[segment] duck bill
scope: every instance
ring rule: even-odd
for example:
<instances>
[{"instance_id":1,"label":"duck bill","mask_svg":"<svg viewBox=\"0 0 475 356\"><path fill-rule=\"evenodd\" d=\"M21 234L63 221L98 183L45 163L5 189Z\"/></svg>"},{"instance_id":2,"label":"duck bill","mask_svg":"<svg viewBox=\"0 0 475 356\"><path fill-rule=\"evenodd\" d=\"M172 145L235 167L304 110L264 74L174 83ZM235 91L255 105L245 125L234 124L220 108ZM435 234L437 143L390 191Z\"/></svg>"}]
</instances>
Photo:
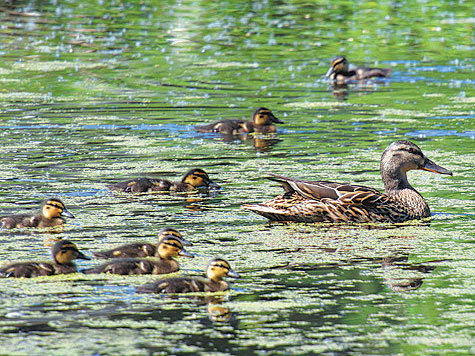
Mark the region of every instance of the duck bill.
<instances>
[{"instance_id":1,"label":"duck bill","mask_svg":"<svg viewBox=\"0 0 475 356\"><path fill-rule=\"evenodd\" d=\"M66 209L63 209L63 210L60 215L64 217L73 218L75 218L75 216Z\"/></svg>"},{"instance_id":2,"label":"duck bill","mask_svg":"<svg viewBox=\"0 0 475 356\"><path fill-rule=\"evenodd\" d=\"M189 257L190 258L194 258L195 256L184 249L183 249L179 252L179 256Z\"/></svg>"},{"instance_id":3,"label":"duck bill","mask_svg":"<svg viewBox=\"0 0 475 356\"><path fill-rule=\"evenodd\" d=\"M271 117L271 121L275 123L285 124L284 123L284 122L278 118L272 115Z\"/></svg>"},{"instance_id":4,"label":"duck bill","mask_svg":"<svg viewBox=\"0 0 475 356\"><path fill-rule=\"evenodd\" d=\"M331 66L325 75L326 79L327 78L331 76L332 73L333 75L334 70L333 66L332 68Z\"/></svg>"},{"instance_id":5,"label":"duck bill","mask_svg":"<svg viewBox=\"0 0 475 356\"><path fill-rule=\"evenodd\" d=\"M432 161L428 159L426 159L426 160L423 167L420 169L427 171L442 174L453 175L453 173L449 170L442 167L436 164Z\"/></svg>"},{"instance_id":6,"label":"duck bill","mask_svg":"<svg viewBox=\"0 0 475 356\"><path fill-rule=\"evenodd\" d=\"M91 258L83 254L82 252L78 251L78 255L77 255L76 259L91 260Z\"/></svg>"},{"instance_id":7,"label":"duck bill","mask_svg":"<svg viewBox=\"0 0 475 356\"><path fill-rule=\"evenodd\" d=\"M228 272L227 276L229 277L236 278L240 278L240 275L236 272L234 270L230 269Z\"/></svg>"}]
</instances>

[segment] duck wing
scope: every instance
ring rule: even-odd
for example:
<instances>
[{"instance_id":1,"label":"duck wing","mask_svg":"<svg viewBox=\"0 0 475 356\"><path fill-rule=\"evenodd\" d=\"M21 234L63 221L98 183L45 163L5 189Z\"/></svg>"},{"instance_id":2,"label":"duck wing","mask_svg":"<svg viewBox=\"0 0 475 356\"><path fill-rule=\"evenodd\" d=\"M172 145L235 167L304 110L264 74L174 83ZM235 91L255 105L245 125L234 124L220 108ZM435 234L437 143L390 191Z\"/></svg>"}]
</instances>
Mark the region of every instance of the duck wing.
<instances>
[{"instance_id":1,"label":"duck wing","mask_svg":"<svg viewBox=\"0 0 475 356\"><path fill-rule=\"evenodd\" d=\"M136 288L136 292L147 293L182 293L197 292L204 291L206 283L200 279L190 278L168 278L170 279L165 279L152 283L146 284L142 286Z\"/></svg>"},{"instance_id":2,"label":"duck wing","mask_svg":"<svg viewBox=\"0 0 475 356\"><path fill-rule=\"evenodd\" d=\"M120 246L114 249L106 251L93 252L93 255L97 258L128 258L143 257L154 256L157 248L153 245L148 243L134 243Z\"/></svg>"},{"instance_id":3,"label":"duck wing","mask_svg":"<svg viewBox=\"0 0 475 356\"><path fill-rule=\"evenodd\" d=\"M53 265L49 263L45 262L27 262L25 263L16 263L5 267L0 270L0 276L8 278L11 277L17 278L21 277L28 278L41 276L54 275L55 273L55 269Z\"/></svg>"},{"instance_id":4,"label":"duck wing","mask_svg":"<svg viewBox=\"0 0 475 356\"><path fill-rule=\"evenodd\" d=\"M369 203L373 204L384 195L377 190L369 187L351 184L345 184L327 181L312 181L298 180L293 178L285 177L271 173L267 173L273 177L268 177L268 179L281 183L287 193L297 192L305 198L313 200L319 200L326 199L338 201L343 203L362 204Z\"/></svg>"},{"instance_id":5,"label":"duck wing","mask_svg":"<svg viewBox=\"0 0 475 356\"><path fill-rule=\"evenodd\" d=\"M198 132L207 133L209 132L227 134L236 134L240 132L241 126L245 122L242 120L222 120L208 125L196 126L195 128Z\"/></svg>"}]
</instances>

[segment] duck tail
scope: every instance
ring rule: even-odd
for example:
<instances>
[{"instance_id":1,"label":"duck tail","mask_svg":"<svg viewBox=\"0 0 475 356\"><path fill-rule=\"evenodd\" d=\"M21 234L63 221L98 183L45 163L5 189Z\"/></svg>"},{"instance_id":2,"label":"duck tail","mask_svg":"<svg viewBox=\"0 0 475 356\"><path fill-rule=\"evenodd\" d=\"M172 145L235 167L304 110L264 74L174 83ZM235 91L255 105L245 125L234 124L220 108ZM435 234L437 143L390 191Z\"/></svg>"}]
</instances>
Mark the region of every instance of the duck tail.
<instances>
[{"instance_id":1,"label":"duck tail","mask_svg":"<svg viewBox=\"0 0 475 356\"><path fill-rule=\"evenodd\" d=\"M249 210L268 219L272 221L296 221L293 216L290 216L284 211L270 207L260 204L246 204L241 206L242 209Z\"/></svg>"}]
</instances>

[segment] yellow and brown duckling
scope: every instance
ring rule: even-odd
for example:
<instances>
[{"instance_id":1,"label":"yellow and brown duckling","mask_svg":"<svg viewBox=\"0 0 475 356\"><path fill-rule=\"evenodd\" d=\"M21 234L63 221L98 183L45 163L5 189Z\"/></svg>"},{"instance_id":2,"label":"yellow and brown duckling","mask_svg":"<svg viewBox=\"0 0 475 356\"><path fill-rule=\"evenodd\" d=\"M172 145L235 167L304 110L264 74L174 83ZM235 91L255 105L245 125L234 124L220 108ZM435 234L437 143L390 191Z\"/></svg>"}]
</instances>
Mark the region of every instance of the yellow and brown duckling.
<instances>
[{"instance_id":1,"label":"yellow and brown duckling","mask_svg":"<svg viewBox=\"0 0 475 356\"><path fill-rule=\"evenodd\" d=\"M229 286L227 282L222 279L226 277L240 278L239 274L232 270L230 265L225 259L212 259L208 266L206 272L208 279L202 278L170 278L147 284L136 288L137 292L150 293L178 293L201 292L215 292L228 290Z\"/></svg>"},{"instance_id":2,"label":"yellow and brown duckling","mask_svg":"<svg viewBox=\"0 0 475 356\"><path fill-rule=\"evenodd\" d=\"M104 273L124 275L145 274L163 274L175 272L179 270L179 266L177 261L173 258L178 256L195 257L187 251L186 251L180 239L172 235L167 235L159 242L158 249L158 260L151 259L131 258L124 258L114 259L99 266L81 271L86 274Z\"/></svg>"},{"instance_id":3,"label":"yellow and brown duckling","mask_svg":"<svg viewBox=\"0 0 475 356\"><path fill-rule=\"evenodd\" d=\"M337 56L332 60L331 65L326 75L327 79L329 77L333 82L340 83L345 83L351 81L355 81L367 79L377 77L389 77L392 69L384 68L359 68L349 69L349 64L347 60L344 56Z\"/></svg>"},{"instance_id":4,"label":"yellow and brown duckling","mask_svg":"<svg viewBox=\"0 0 475 356\"><path fill-rule=\"evenodd\" d=\"M158 247L162 239L168 236L173 236L180 240L184 246L191 246L192 244L183 238L181 233L176 230L172 228L165 228L160 231L158 238L157 246L149 243L141 242L130 244L126 244L110 250L98 252L93 252L94 257L99 258L105 259L116 258L137 258L150 257L154 256L159 257L158 251Z\"/></svg>"},{"instance_id":5,"label":"yellow and brown duckling","mask_svg":"<svg viewBox=\"0 0 475 356\"><path fill-rule=\"evenodd\" d=\"M172 182L168 180L162 179L140 178L129 180L115 184L107 185L108 188L114 191L133 193L165 192L188 192L198 190L209 189L211 185L218 187L209 177L207 173L202 169L196 168L198 169L192 169L186 173L180 182Z\"/></svg>"},{"instance_id":6,"label":"yellow and brown duckling","mask_svg":"<svg viewBox=\"0 0 475 356\"><path fill-rule=\"evenodd\" d=\"M50 198L45 200L44 200L41 206L41 210L39 214L20 214L7 216L0 219L0 226L7 229L29 227L36 227L40 228L57 226L65 223L64 217L75 218L66 208L60 199L56 198Z\"/></svg>"},{"instance_id":7,"label":"yellow and brown duckling","mask_svg":"<svg viewBox=\"0 0 475 356\"><path fill-rule=\"evenodd\" d=\"M285 123L279 119L268 109L263 107L259 107L253 112L252 121L234 120L222 120L208 125L196 126L195 129L199 132L207 133L208 132L219 133L227 135L235 135L245 133L252 133L252 132L265 134L268 133L276 133L276 127L273 123Z\"/></svg>"},{"instance_id":8,"label":"yellow and brown duckling","mask_svg":"<svg viewBox=\"0 0 475 356\"><path fill-rule=\"evenodd\" d=\"M68 274L77 272L76 266L72 261L75 259L83 259L88 260L91 259L79 251L75 244L67 240L61 240L52 247L52 256L53 262L33 262L13 263L0 269L0 277L23 277L27 278L61 274Z\"/></svg>"},{"instance_id":9,"label":"yellow and brown duckling","mask_svg":"<svg viewBox=\"0 0 475 356\"><path fill-rule=\"evenodd\" d=\"M356 222L360 223L375 222L381 222L398 223L414 219L421 219L430 216L430 209L424 199L408 182L406 173L411 170L423 170L443 174L453 175L450 171L436 164L424 156L419 147L410 141L402 140L392 143L383 151L380 168L382 178L385 188L385 194L369 187L325 181L305 181L279 176L271 173L271 179L282 184L286 193L266 202L259 204L242 205L244 209L250 210L273 221L316 222Z\"/></svg>"}]
</instances>

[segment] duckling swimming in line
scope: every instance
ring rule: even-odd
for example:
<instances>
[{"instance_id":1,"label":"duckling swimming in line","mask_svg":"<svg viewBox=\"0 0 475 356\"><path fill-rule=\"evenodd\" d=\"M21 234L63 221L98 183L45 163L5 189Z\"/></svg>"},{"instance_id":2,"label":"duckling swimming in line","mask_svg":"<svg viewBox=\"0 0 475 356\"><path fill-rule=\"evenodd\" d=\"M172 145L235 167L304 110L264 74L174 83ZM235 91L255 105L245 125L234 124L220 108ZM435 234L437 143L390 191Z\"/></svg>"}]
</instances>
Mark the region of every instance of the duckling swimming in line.
<instances>
[{"instance_id":1,"label":"duckling swimming in line","mask_svg":"<svg viewBox=\"0 0 475 356\"><path fill-rule=\"evenodd\" d=\"M28 278L33 277L63 274L68 274L77 272L76 266L72 261L75 259L80 259L91 260L77 249L76 245L67 240L61 240L52 247L52 256L53 262L32 262L14 263L0 269L0 277L23 277Z\"/></svg>"},{"instance_id":2,"label":"duckling swimming in line","mask_svg":"<svg viewBox=\"0 0 475 356\"><path fill-rule=\"evenodd\" d=\"M272 123L285 123L274 116L272 112L268 109L263 107L259 107L253 112L252 121L246 122L242 120L222 120L208 125L196 126L195 129L199 132L207 133L208 132L221 133L227 135L233 135L245 133L250 133L254 132L263 134L276 132L276 126Z\"/></svg>"},{"instance_id":3,"label":"duckling swimming in line","mask_svg":"<svg viewBox=\"0 0 475 356\"><path fill-rule=\"evenodd\" d=\"M147 284L136 288L136 292L151 293L177 293L200 292L215 292L228 290L229 286L227 282L222 279L225 277L241 278L239 274L232 270L230 265L226 260L220 259L213 259L209 264L206 272L208 279L202 278L170 278Z\"/></svg>"},{"instance_id":4,"label":"duckling swimming in line","mask_svg":"<svg viewBox=\"0 0 475 356\"><path fill-rule=\"evenodd\" d=\"M0 226L7 229L29 227L36 227L41 228L61 225L65 223L64 217L75 218L66 208L60 199L56 198L50 198L43 201L40 213L35 215L31 214L19 214L7 216L0 219Z\"/></svg>"},{"instance_id":5,"label":"duckling swimming in line","mask_svg":"<svg viewBox=\"0 0 475 356\"><path fill-rule=\"evenodd\" d=\"M344 56L337 56L332 60L331 65L328 71L325 76L330 78L333 82L340 83L344 83L349 81L353 81L362 80L375 77L389 77L392 69L384 68L355 68L349 71L349 64L347 60Z\"/></svg>"},{"instance_id":6,"label":"duckling swimming in line","mask_svg":"<svg viewBox=\"0 0 475 356\"><path fill-rule=\"evenodd\" d=\"M163 192L184 192L193 191L199 189L207 189L214 183L203 169L192 169L186 173L180 182L173 182L163 179L159 179L139 178L113 184L107 186L110 190L131 193L140 193L160 191Z\"/></svg>"},{"instance_id":7,"label":"duckling swimming in line","mask_svg":"<svg viewBox=\"0 0 475 356\"><path fill-rule=\"evenodd\" d=\"M172 235L168 235L161 240L158 246L158 260L151 259L129 258L124 258L114 259L99 266L81 271L86 274L103 273L117 274L122 275L145 274L163 274L175 272L179 270L178 262L173 259L173 257L184 256L193 258L194 256L184 249L183 245L180 239Z\"/></svg>"},{"instance_id":8,"label":"duckling swimming in line","mask_svg":"<svg viewBox=\"0 0 475 356\"><path fill-rule=\"evenodd\" d=\"M114 258L136 258L156 256L159 257L158 252L158 247L162 239L168 236L173 236L180 240L183 245L191 246L192 244L183 238L181 234L176 230L172 228L164 228L159 233L157 245L141 242L130 244L126 244L110 250L106 251L97 252L93 252L94 257L107 259Z\"/></svg>"},{"instance_id":9,"label":"duckling swimming in line","mask_svg":"<svg viewBox=\"0 0 475 356\"><path fill-rule=\"evenodd\" d=\"M274 221L315 222L356 222L360 223L381 222L398 223L414 219L421 219L430 216L430 209L423 197L411 186L407 179L406 173L410 170L423 170L443 174L452 175L451 171L439 166L424 156L419 147L410 141L402 140L391 143L384 151L381 158L380 169L382 178L385 188L385 194L373 188L357 185L323 181L304 181L272 174L271 180L281 183L286 193L266 202L259 204L242 205L242 208L252 211Z\"/></svg>"}]
</instances>

